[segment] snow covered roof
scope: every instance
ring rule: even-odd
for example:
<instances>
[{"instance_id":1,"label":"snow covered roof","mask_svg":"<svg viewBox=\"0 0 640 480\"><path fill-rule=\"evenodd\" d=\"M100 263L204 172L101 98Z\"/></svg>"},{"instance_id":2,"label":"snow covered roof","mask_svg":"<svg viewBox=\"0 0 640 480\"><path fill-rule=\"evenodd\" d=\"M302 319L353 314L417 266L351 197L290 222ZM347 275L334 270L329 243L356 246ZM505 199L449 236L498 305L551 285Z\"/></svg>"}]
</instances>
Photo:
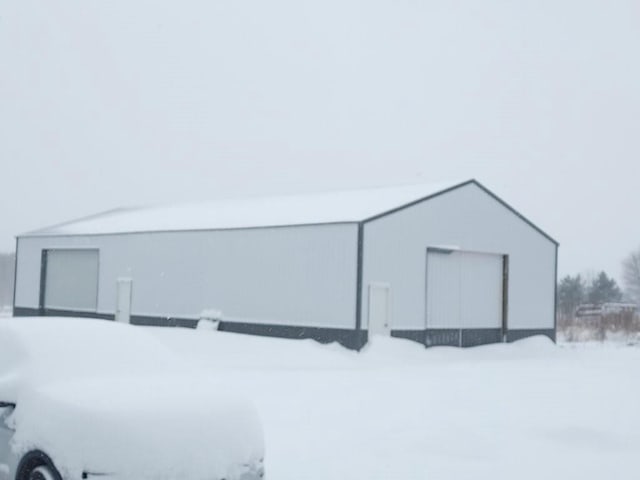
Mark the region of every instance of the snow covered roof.
<instances>
[{"instance_id":1,"label":"snow covered roof","mask_svg":"<svg viewBox=\"0 0 640 480\"><path fill-rule=\"evenodd\" d=\"M557 245L558 242L474 179L428 184L422 184L291 195L231 198L199 203L136 208L121 208L49 227L24 234L23 236L93 235L127 233L234 229L340 223L362 222L473 183L483 190L544 236Z\"/></svg>"},{"instance_id":2,"label":"snow covered roof","mask_svg":"<svg viewBox=\"0 0 640 480\"><path fill-rule=\"evenodd\" d=\"M476 180L373 188L356 190L263 197L248 197L217 200L203 203L141 208L120 209L31 232L26 235L55 235L102 234L132 232L231 229L277 226L353 222L359 222L431 196L471 183Z\"/></svg>"}]
</instances>

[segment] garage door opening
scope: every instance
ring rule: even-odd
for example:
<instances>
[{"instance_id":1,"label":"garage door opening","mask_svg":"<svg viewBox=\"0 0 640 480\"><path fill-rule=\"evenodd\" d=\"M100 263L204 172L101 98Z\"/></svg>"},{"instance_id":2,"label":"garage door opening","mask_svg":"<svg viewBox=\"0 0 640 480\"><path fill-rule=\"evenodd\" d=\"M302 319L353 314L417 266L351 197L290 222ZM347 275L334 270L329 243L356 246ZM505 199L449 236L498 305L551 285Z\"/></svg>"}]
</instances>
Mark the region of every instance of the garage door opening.
<instances>
[{"instance_id":1,"label":"garage door opening","mask_svg":"<svg viewBox=\"0 0 640 480\"><path fill-rule=\"evenodd\" d=\"M441 249L427 249L426 307L426 330L438 330L448 334L448 343L463 346L476 342L472 340L465 341L464 337L477 336L492 337L501 342L506 326L507 259L504 255ZM450 330L458 330L457 334Z\"/></svg>"},{"instance_id":2,"label":"garage door opening","mask_svg":"<svg viewBox=\"0 0 640 480\"><path fill-rule=\"evenodd\" d=\"M39 307L41 316L52 311L93 312L97 311L99 254L97 249L50 249L42 251Z\"/></svg>"}]
</instances>

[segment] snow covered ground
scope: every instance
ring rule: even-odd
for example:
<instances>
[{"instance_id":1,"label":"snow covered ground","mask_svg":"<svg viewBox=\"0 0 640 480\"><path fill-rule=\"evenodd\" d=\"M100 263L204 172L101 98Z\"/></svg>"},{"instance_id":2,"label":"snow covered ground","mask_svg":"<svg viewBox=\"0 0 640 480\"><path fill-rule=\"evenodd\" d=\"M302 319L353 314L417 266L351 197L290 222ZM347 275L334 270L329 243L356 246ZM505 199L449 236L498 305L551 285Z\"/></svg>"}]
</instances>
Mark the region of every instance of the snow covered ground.
<instances>
[{"instance_id":1,"label":"snow covered ground","mask_svg":"<svg viewBox=\"0 0 640 480\"><path fill-rule=\"evenodd\" d=\"M426 349L415 343L397 339L375 338L373 344L358 355L335 345L323 346L311 341L271 339L200 330L149 328L166 345L202 366L217 371L224 380L255 401L265 427L267 477L271 480L319 480L356 478L398 480L431 479L570 479L635 478L640 470L640 348L614 344L566 344L559 347L540 337L511 344L461 349L442 347Z\"/></svg>"}]
</instances>

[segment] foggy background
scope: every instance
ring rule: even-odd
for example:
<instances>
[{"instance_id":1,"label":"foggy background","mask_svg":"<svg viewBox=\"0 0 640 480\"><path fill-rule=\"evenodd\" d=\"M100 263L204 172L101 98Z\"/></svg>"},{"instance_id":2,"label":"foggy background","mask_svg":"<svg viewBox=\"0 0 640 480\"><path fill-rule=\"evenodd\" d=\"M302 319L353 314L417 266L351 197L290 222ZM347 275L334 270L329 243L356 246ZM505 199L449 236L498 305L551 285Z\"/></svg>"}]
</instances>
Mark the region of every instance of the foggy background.
<instances>
[{"instance_id":1,"label":"foggy background","mask_svg":"<svg viewBox=\"0 0 640 480\"><path fill-rule=\"evenodd\" d=\"M475 177L560 242L559 275L602 269L619 279L622 259L640 245L638 186L640 166L640 1L565 1L510 2L382 0L264 1L145 0L71 1L2 0L0 8L0 251L11 252L19 233L119 206L178 202L261 193L282 193L409 183L426 183Z\"/></svg>"}]
</instances>

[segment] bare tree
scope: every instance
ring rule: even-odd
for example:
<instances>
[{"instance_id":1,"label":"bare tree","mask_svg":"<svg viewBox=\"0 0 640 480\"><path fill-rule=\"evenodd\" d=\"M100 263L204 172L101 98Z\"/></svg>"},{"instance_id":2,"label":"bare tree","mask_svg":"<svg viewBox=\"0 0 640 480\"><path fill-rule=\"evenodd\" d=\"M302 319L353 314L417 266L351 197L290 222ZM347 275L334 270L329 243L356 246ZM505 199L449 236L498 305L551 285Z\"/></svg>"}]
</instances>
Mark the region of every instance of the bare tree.
<instances>
[{"instance_id":1,"label":"bare tree","mask_svg":"<svg viewBox=\"0 0 640 480\"><path fill-rule=\"evenodd\" d=\"M623 280L625 288L627 294L635 303L640 305L640 248L634 252L630 253L623 261Z\"/></svg>"}]
</instances>

